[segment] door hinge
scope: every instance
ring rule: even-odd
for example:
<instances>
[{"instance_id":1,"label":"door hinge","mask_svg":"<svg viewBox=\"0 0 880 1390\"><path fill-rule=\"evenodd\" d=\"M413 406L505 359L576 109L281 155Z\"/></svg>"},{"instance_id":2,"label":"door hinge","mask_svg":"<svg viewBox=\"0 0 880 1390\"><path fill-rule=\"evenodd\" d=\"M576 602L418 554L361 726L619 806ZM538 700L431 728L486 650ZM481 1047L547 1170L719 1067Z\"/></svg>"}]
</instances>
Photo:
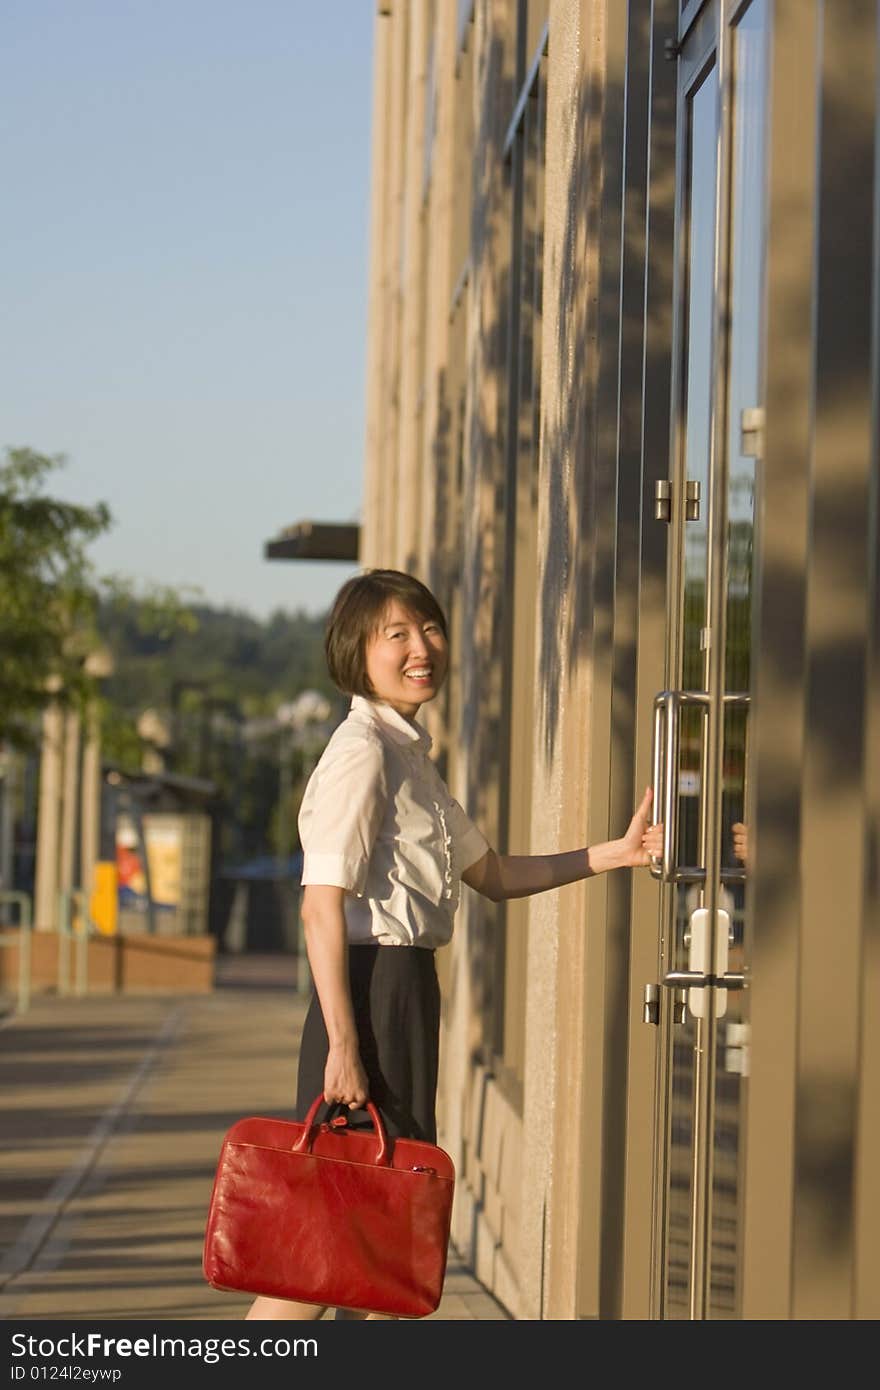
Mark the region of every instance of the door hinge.
<instances>
[{"instance_id":1,"label":"door hinge","mask_svg":"<svg viewBox=\"0 0 880 1390\"><path fill-rule=\"evenodd\" d=\"M660 1020L660 988L658 984L652 983L644 986L643 1022L658 1025ZM676 990L672 1001L672 1024L681 1024L685 1022L687 1013L686 994L684 990Z\"/></svg>"},{"instance_id":2,"label":"door hinge","mask_svg":"<svg viewBox=\"0 0 880 1390\"><path fill-rule=\"evenodd\" d=\"M656 520L669 523L671 519L671 483L668 479L655 480L654 499L654 514Z\"/></svg>"},{"instance_id":3,"label":"door hinge","mask_svg":"<svg viewBox=\"0 0 880 1390\"><path fill-rule=\"evenodd\" d=\"M660 990L658 984L648 984L644 986L643 1023L659 1025L660 1013Z\"/></svg>"},{"instance_id":4,"label":"door hinge","mask_svg":"<svg viewBox=\"0 0 880 1390\"><path fill-rule=\"evenodd\" d=\"M686 521L700 520L701 483L697 480L687 480L686 487Z\"/></svg>"},{"instance_id":5,"label":"door hinge","mask_svg":"<svg viewBox=\"0 0 880 1390\"><path fill-rule=\"evenodd\" d=\"M743 408L740 417L740 454L744 457L750 457L758 459L763 458L764 442L765 412L763 407Z\"/></svg>"},{"instance_id":6,"label":"door hinge","mask_svg":"<svg viewBox=\"0 0 880 1390\"><path fill-rule=\"evenodd\" d=\"M732 1023L728 1021L725 1032L725 1054L724 1065L727 1072L749 1076L750 1026L747 1022Z\"/></svg>"}]
</instances>

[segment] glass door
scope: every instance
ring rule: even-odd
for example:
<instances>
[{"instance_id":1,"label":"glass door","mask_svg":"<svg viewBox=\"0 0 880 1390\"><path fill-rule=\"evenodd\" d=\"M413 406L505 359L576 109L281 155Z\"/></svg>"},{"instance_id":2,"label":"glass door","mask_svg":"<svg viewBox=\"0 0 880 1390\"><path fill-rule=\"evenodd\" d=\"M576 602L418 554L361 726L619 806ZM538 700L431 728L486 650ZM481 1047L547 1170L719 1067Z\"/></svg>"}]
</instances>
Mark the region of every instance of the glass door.
<instances>
[{"instance_id":1,"label":"glass door","mask_svg":"<svg viewBox=\"0 0 880 1390\"><path fill-rule=\"evenodd\" d=\"M684 8L679 46L676 313L674 334L666 684L654 704L654 779L657 813L665 825L663 853L651 869L661 883L658 1120L655 1153L653 1313L662 1318L737 1317L739 1304L742 1147L748 1084L748 741L751 701L751 618L763 412L762 392L765 142L769 0L716 0Z\"/></svg>"}]
</instances>

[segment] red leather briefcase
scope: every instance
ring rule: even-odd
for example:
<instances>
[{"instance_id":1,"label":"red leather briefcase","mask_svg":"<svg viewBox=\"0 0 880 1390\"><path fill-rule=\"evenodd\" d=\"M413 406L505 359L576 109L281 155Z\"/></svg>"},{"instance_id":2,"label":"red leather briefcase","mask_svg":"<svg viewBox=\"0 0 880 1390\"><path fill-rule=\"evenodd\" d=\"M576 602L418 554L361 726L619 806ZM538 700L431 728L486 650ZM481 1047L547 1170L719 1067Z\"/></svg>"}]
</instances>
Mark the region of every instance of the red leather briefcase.
<instances>
[{"instance_id":1,"label":"red leather briefcase","mask_svg":"<svg viewBox=\"0 0 880 1390\"><path fill-rule=\"evenodd\" d=\"M444 1150L427 1142L387 1136L378 1110L367 1102L375 1131L350 1129L344 1117L317 1125L315 1118L324 1097L318 1095L303 1123L256 1117L239 1120L227 1133L222 1144L207 1220L202 1266L207 1280L214 1287L316 1304L416 1318L434 1312L439 1303L445 1274L455 1176L452 1160Z\"/></svg>"}]
</instances>

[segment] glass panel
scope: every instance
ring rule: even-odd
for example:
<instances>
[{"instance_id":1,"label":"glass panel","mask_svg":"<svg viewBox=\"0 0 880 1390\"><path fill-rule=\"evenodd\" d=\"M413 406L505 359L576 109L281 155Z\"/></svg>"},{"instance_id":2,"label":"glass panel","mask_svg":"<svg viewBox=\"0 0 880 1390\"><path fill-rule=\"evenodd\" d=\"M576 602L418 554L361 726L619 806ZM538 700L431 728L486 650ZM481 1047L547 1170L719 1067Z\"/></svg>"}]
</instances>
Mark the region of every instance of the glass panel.
<instances>
[{"instance_id":1,"label":"glass panel","mask_svg":"<svg viewBox=\"0 0 880 1390\"><path fill-rule=\"evenodd\" d=\"M728 403L728 451L725 689L730 703L725 716L722 794L722 905L730 913L733 935L728 970L743 971L746 930L744 875L748 867L747 758L750 714L747 702L730 700L735 695L749 696L751 685L751 646L756 474L761 443L763 392L764 212L766 94L767 88L767 0L754 0L733 32L733 117L731 177L731 252L728 294L730 313ZM726 1012L718 1023L710 1298L710 1317L736 1317L739 1303L738 1275L740 1236L740 1146L748 1067L748 1026L745 1013L746 995L728 991Z\"/></svg>"},{"instance_id":2,"label":"glass panel","mask_svg":"<svg viewBox=\"0 0 880 1390\"><path fill-rule=\"evenodd\" d=\"M718 98L717 68L713 65L688 97L688 167L687 196L688 258L684 389L684 476L700 484L701 502L699 519L686 522L683 567L683 646L681 685L686 691L706 689L705 650L700 636L707 623L707 516L712 407L712 332L713 328ZM673 1026L669 1118L666 1254L662 1317L685 1318L689 1315L695 1024L689 1013L684 1022ZM703 758L704 716L699 709L687 708L682 712L680 777L678 791L679 865L697 866L704 862L699 808ZM672 967L688 967L687 928L691 914L700 903L698 886L676 888L674 938L666 959Z\"/></svg>"}]
</instances>

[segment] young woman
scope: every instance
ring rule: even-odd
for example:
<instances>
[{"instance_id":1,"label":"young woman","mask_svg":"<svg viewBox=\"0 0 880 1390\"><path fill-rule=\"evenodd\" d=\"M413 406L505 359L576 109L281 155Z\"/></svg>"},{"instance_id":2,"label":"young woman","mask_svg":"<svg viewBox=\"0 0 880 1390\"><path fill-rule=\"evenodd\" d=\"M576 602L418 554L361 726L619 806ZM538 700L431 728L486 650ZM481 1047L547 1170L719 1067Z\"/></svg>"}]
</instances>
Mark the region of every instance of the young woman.
<instances>
[{"instance_id":1,"label":"young woman","mask_svg":"<svg viewBox=\"0 0 880 1390\"><path fill-rule=\"evenodd\" d=\"M648 826L652 794L648 788L623 838L562 854L498 856L447 789L430 757L431 739L416 719L421 708L439 693L448 670L447 624L437 600L419 580L400 571L375 569L351 578L337 594L326 632L325 649L330 676L340 691L352 697L349 715L334 732L307 785L298 820L304 855L302 917L315 990L302 1032L296 1116L301 1120L319 1093L328 1104L349 1107L351 1124L370 1123L364 1104L369 1097L380 1111L389 1135L436 1141L435 1112L440 1012L434 951L450 940L461 881L494 901L540 893L615 868L644 866L661 849L662 827ZM254 1301L247 1318L309 1320L322 1316L323 1307L261 1297Z\"/></svg>"}]
</instances>

